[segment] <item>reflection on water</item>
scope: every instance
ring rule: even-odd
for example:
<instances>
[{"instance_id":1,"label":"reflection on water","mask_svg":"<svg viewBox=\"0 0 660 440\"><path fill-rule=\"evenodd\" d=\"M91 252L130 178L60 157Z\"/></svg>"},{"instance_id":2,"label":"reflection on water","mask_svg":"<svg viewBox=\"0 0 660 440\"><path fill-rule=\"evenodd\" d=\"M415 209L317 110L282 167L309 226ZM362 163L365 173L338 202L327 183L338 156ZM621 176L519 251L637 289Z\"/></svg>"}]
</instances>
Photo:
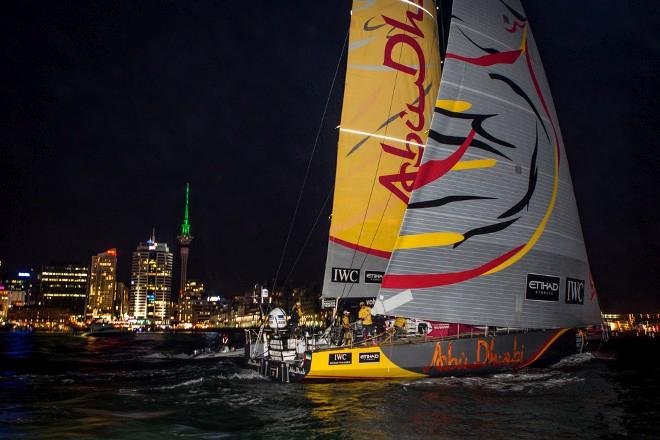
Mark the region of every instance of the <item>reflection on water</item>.
<instances>
[{"instance_id":1,"label":"reflection on water","mask_svg":"<svg viewBox=\"0 0 660 440\"><path fill-rule=\"evenodd\" d=\"M378 439L401 438L491 439L528 438L596 438L621 436L652 437L659 422L658 367L598 360L587 354L568 358L551 368L479 377L386 381L292 384L275 384L242 367L238 360L218 358L213 353L192 357L193 350L214 346L216 334L150 334L121 338L88 338L69 335L4 333L0 335L0 438L50 439L57 438L105 439L220 438L361 438Z\"/></svg>"}]
</instances>

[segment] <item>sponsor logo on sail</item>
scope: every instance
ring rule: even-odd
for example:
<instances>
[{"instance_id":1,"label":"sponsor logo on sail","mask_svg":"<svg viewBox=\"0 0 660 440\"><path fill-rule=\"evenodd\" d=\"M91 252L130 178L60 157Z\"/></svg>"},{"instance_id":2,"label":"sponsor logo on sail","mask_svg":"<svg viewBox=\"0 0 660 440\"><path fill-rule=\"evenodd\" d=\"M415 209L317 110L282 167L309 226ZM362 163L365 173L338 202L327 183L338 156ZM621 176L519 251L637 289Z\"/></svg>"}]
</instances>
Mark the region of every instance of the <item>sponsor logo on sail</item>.
<instances>
[{"instance_id":1,"label":"sponsor logo on sail","mask_svg":"<svg viewBox=\"0 0 660 440\"><path fill-rule=\"evenodd\" d=\"M359 353L359 363L376 363L380 362L380 352L370 352L366 353Z\"/></svg>"},{"instance_id":2,"label":"sponsor logo on sail","mask_svg":"<svg viewBox=\"0 0 660 440\"><path fill-rule=\"evenodd\" d=\"M347 283L359 283L360 275L360 269L344 268L338 268L332 267L332 276L331 278L332 282Z\"/></svg>"},{"instance_id":3,"label":"sponsor logo on sail","mask_svg":"<svg viewBox=\"0 0 660 440\"><path fill-rule=\"evenodd\" d=\"M560 277L546 275L534 274L531 273L527 275L526 294L524 299L542 301L553 301L555 302L559 300L560 281Z\"/></svg>"},{"instance_id":4,"label":"sponsor logo on sail","mask_svg":"<svg viewBox=\"0 0 660 440\"><path fill-rule=\"evenodd\" d=\"M388 67L405 75L417 92L413 100L406 105L408 111L402 111L398 117L405 120L405 128L408 132L405 137L405 148L389 143L381 142L382 151L401 159L401 164L399 170L393 173L379 176L379 183L405 204L409 203L410 196L421 161L426 137L424 130L426 123L426 94L424 86L427 74L427 63L426 56L420 42L426 38L423 32L424 26L420 26L424 19L423 8L419 7L416 11L406 11L406 21L402 21L383 15L384 22L393 28L388 36L383 55L383 65ZM411 60L407 63L401 63L401 51L410 51L415 54L416 60Z\"/></svg>"},{"instance_id":5,"label":"sponsor logo on sail","mask_svg":"<svg viewBox=\"0 0 660 440\"><path fill-rule=\"evenodd\" d=\"M585 281L571 278L567 278L566 282L565 303L568 304L584 304L584 299Z\"/></svg>"},{"instance_id":6,"label":"sponsor logo on sail","mask_svg":"<svg viewBox=\"0 0 660 440\"><path fill-rule=\"evenodd\" d=\"M381 283L384 276L384 272L380 271L365 271L365 283L376 283L380 284Z\"/></svg>"},{"instance_id":7,"label":"sponsor logo on sail","mask_svg":"<svg viewBox=\"0 0 660 440\"><path fill-rule=\"evenodd\" d=\"M351 364L352 362L352 353L330 353L329 355L329 359L328 364L331 365L340 365Z\"/></svg>"},{"instance_id":8,"label":"sponsor logo on sail","mask_svg":"<svg viewBox=\"0 0 660 440\"><path fill-rule=\"evenodd\" d=\"M334 308L336 305L337 298L327 298L323 297L321 302L321 306L323 309Z\"/></svg>"}]
</instances>

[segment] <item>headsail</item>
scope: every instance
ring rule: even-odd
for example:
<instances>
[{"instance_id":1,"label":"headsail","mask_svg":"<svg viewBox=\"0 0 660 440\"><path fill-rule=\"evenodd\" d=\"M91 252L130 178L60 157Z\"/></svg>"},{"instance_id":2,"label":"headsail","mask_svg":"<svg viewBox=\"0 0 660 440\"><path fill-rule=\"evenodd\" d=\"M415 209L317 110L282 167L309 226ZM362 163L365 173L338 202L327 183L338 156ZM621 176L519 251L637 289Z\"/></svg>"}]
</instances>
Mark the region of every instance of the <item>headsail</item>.
<instances>
[{"instance_id":1,"label":"headsail","mask_svg":"<svg viewBox=\"0 0 660 440\"><path fill-rule=\"evenodd\" d=\"M454 0L449 40L440 89L428 142L396 245L382 285L379 308L386 313L449 322L483 325L536 328L586 325L600 322L599 306L592 283L568 165L550 92L530 27L519 0Z\"/></svg>"},{"instance_id":2,"label":"headsail","mask_svg":"<svg viewBox=\"0 0 660 440\"><path fill-rule=\"evenodd\" d=\"M434 0L354 0L351 20L346 80L340 129L334 200L323 291L324 297L375 297L398 233L427 136L440 77L439 46Z\"/></svg>"}]
</instances>

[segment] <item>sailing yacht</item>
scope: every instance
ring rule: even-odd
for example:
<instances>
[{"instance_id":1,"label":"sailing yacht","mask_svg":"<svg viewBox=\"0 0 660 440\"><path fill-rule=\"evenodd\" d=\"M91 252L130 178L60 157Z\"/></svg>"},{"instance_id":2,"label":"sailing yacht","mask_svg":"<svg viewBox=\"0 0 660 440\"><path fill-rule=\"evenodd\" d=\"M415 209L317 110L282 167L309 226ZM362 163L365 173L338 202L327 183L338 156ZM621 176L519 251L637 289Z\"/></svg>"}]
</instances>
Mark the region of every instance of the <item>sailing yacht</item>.
<instances>
[{"instance_id":1,"label":"sailing yacht","mask_svg":"<svg viewBox=\"0 0 660 440\"><path fill-rule=\"evenodd\" d=\"M602 325L597 295L592 281L566 155L553 102L527 16L518 0L453 0L447 44L439 34L438 11L433 0L354 0L350 24L346 79L338 145L336 178L322 302L337 314L360 300L371 304L374 316L407 318L410 333L398 336L389 332L342 347L329 334L300 337L287 334L279 308L270 313L270 327L247 335L247 363L263 374L285 382L300 380L410 378L489 373L552 363L569 354L593 348L600 341Z\"/></svg>"}]
</instances>

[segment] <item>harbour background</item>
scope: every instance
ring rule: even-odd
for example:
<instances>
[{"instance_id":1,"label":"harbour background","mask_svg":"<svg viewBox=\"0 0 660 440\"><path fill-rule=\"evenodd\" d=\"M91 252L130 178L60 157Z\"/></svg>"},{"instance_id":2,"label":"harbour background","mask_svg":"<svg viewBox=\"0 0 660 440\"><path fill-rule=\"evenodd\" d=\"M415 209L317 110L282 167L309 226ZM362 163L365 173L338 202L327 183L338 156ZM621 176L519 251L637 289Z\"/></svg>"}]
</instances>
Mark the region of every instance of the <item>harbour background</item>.
<instances>
[{"instance_id":1,"label":"harbour background","mask_svg":"<svg viewBox=\"0 0 660 440\"><path fill-rule=\"evenodd\" d=\"M480 377L385 381L309 383L283 385L270 382L243 367L238 359L223 359L214 351L194 356L193 351L217 347L217 333L144 333L126 337L95 338L68 334L33 332L0 332L0 438L33 439L82 438L86 439L253 438L492 438L656 438L660 422L659 343L657 337L614 338L599 355L581 354L566 358L552 367ZM231 344L240 345L244 336L240 330L230 333Z\"/></svg>"}]
</instances>

